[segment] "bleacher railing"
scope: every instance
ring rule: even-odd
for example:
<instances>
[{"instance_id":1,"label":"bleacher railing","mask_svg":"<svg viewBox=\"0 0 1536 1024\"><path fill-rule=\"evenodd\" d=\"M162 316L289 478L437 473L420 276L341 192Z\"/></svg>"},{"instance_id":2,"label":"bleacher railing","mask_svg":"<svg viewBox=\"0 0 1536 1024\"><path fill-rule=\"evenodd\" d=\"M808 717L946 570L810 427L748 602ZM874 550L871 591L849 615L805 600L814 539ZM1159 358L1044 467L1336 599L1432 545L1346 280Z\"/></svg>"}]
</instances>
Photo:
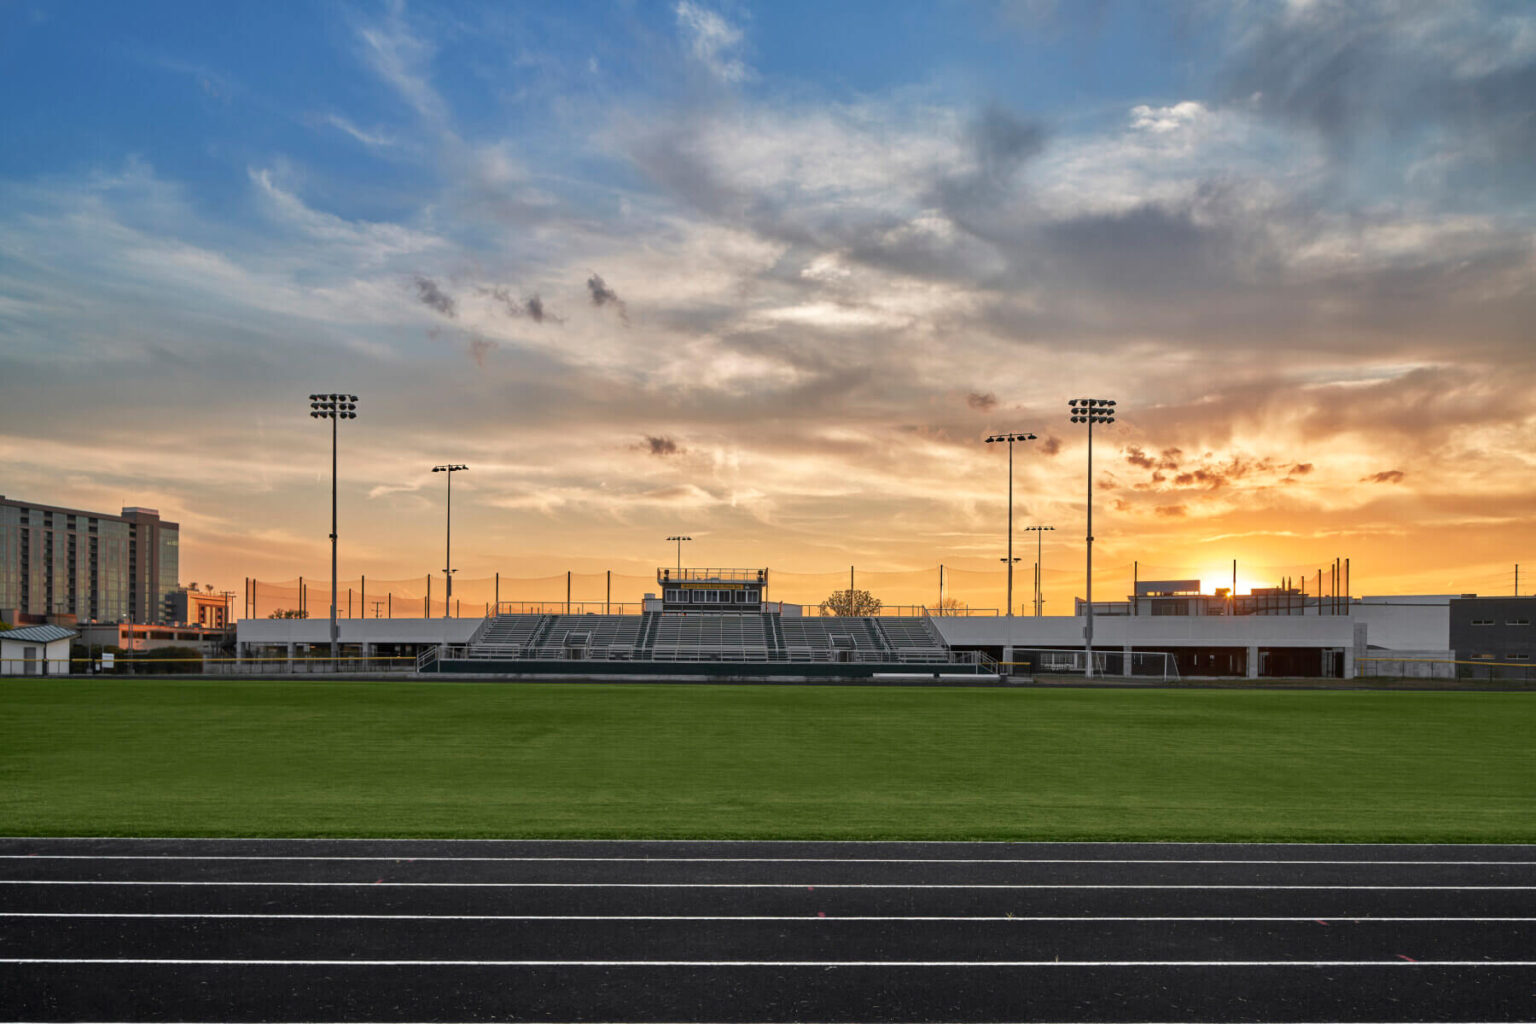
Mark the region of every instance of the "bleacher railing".
<instances>
[{"instance_id":1,"label":"bleacher railing","mask_svg":"<svg viewBox=\"0 0 1536 1024\"><path fill-rule=\"evenodd\" d=\"M653 650L638 660L632 647L609 649L594 647L573 649L577 656L547 657L459 645L445 645L437 651L436 661L579 661L608 662L625 661L755 663L776 662L803 663L861 663L942 664L974 666L983 671L995 671L997 663L983 652L912 648L899 648L894 651L790 646L782 653L768 651L760 645L708 644L691 644L686 647Z\"/></svg>"}]
</instances>

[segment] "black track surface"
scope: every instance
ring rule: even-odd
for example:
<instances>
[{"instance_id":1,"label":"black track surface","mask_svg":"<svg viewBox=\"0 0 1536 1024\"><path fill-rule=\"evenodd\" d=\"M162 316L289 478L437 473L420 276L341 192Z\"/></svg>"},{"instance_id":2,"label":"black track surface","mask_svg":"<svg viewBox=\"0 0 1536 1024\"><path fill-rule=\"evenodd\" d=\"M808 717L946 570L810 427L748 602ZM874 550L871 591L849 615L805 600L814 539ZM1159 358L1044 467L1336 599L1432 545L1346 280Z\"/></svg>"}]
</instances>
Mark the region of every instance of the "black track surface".
<instances>
[{"instance_id":1,"label":"black track surface","mask_svg":"<svg viewBox=\"0 0 1536 1024\"><path fill-rule=\"evenodd\" d=\"M1536 1020L1536 847L1087 844L826 843L0 839L0 1020L693 1021L1321 1021Z\"/></svg>"}]
</instances>

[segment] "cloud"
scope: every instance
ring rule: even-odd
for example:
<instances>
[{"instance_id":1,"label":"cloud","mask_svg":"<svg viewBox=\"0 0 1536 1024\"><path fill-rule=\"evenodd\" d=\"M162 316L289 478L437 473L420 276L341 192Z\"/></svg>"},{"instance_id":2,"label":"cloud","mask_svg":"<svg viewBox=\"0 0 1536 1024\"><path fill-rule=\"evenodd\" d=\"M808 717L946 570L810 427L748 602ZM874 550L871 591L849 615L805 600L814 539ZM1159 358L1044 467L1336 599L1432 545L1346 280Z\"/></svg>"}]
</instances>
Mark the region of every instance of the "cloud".
<instances>
[{"instance_id":1,"label":"cloud","mask_svg":"<svg viewBox=\"0 0 1536 1024\"><path fill-rule=\"evenodd\" d=\"M530 319L537 323L543 323L547 319L557 323L560 322L560 318L546 311L544 304L540 296L536 292L526 300L523 306L523 310Z\"/></svg>"},{"instance_id":2,"label":"cloud","mask_svg":"<svg viewBox=\"0 0 1536 1024\"><path fill-rule=\"evenodd\" d=\"M1156 506L1154 511L1158 516L1172 518L1182 518L1187 516L1188 509L1186 505L1182 504L1176 504L1174 505L1162 505Z\"/></svg>"},{"instance_id":3,"label":"cloud","mask_svg":"<svg viewBox=\"0 0 1536 1024\"><path fill-rule=\"evenodd\" d=\"M1127 463L1144 469L1160 469L1175 470L1179 469L1183 453L1178 447L1163 448L1156 456L1149 455L1138 445L1128 445L1123 451Z\"/></svg>"},{"instance_id":4,"label":"cloud","mask_svg":"<svg viewBox=\"0 0 1536 1024\"><path fill-rule=\"evenodd\" d=\"M1062 442L1060 438L1055 436L1047 436L1041 443L1039 447L1040 452L1047 456L1055 456L1060 453L1062 446Z\"/></svg>"},{"instance_id":5,"label":"cloud","mask_svg":"<svg viewBox=\"0 0 1536 1024\"><path fill-rule=\"evenodd\" d=\"M990 392L982 393L972 391L967 395L967 404L970 408L981 411L987 411L993 409L998 403L996 395Z\"/></svg>"},{"instance_id":6,"label":"cloud","mask_svg":"<svg viewBox=\"0 0 1536 1024\"><path fill-rule=\"evenodd\" d=\"M666 436L647 436L642 446L652 456L666 456L678 454L681 450L675 440Z\"/></svg>"},{"instance_id":7,"label":"cloud","mask_svg":"<svg viewBox=\"0 0 1536 1024\"><path fill-rule=\"evenodd\" d=\"M606 305L612 305L624 322L628 322L627 306L615 291L609 287L600 275L594 272L589 277L586 282L592 305L596 307L602 307Z\"/></svg>"},{"instance_id":8,"label":"cloud","mask_svg":"<svg viewBox=\"0 0 1536 1024\"><path fill-rule=\"evenodd\" d=\"M413 278L418 298L421 302L446 317L453 318L457 316L457 307L454 299L442 291L434 280L418 274Z\"/></svg>"},{"instance_id":9,"label":"cloud","mask_svg":"<svg viewBox=\"0 0 1536 1024\"><path fill-rule=\"evenodd\" d=\"M743 34L740 29L727 22L720 14L687 0L682 0L673 7L679 28L687 39L692 56L715 77L726 83L737 83L748 77L750 71L739 56L734 55L741 45Z\"/></svg>"},{"instance_id":10,"label":"cloud","mask_svg":"<svg viewBox=\"0 0 1536 1024\"><path fill-rule=\"evenodd\" d=\"M1403 481L1405 474L1402 470L1393 469L1386 471L1381 471L1361 478L1361 482L1396 484Z\"/></svg>"},{"instance_id":11,"label":"cloud","mask_svg":"<svg viewBox=\"0 0 1536 1024\"><path fill-rule=\"evenodd\" d=\"M477 366L483 369L485 365L485 356L499 347L497 342L485 338L475 334L469 341L469 351Z\"/></svg>"}]
</instances>

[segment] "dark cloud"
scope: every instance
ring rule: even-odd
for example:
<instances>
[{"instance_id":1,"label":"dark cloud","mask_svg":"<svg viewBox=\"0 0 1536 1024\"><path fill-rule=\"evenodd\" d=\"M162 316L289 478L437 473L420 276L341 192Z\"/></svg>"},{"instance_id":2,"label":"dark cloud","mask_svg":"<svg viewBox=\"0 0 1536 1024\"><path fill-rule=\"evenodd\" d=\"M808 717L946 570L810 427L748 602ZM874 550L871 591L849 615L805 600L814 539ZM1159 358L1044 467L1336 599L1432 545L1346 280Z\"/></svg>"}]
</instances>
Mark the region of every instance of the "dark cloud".
<instances>
[{"instance_id":1,"label":"dark cloud","mask_svg":"<svg viewBox=\"0 0 1536 1024\"><path fill-rule=\"evenodd\" d=\"M666 456L678 454L681 450L675 440L666 436L648 436L640 447L652 456Z\"/></svg>"},{"instance_id":2,"label":"dark cloud","mask_svg":"<svg viewBox=\"0 0 1536 1024\"><path fill-rule=\"evenodd\" d=\"M536 293L526 300L524 307L527 316L537 323L543 323L547 320L557 323L563 322L561 318L547 311L540 296Z\"/></svg>"},{"instance_id":3,"label":"dark cloud","mask_svg":"<svg viewBox=\"0 0 1536 1024\"><path fill-rule=\"evenodd\" d=\"M1127 463L1144 469L1155 470L1161 469L1176 470L1180 468L1180 460L1184 454L1178 447L1163 448L1157 456L1148 455L1139 445L1128 445L1123 451Z\"/></svg>"},{"instance_id":4,"label":"dark cloud","mask_svg":"<svg viewBox=\"0 0 1536 1024\"><path fill-rule=\"evenodd\" d=\"M483 296L488 296L499 302L508 317L518 318L525 317L537 323L551 322L558 323L563 322L561 318L547 311L540 297L537 293L520 302L506 286L496 286L491 288L477 287L476 291Z\"/></svg>"},{"instance_id":5,"label":"dark cloud","mask_svg":"<svg viewBox=\"0 0 1536 1024\"><path fill-rule=\"evenodd\" d=\"M1299 463L1292 466L1289 471L1292 475L1304 475L1313 471L1314 467L1312 463Z\"/></svg>"},{"instance_id":6,"label":"dark cloud","mask_svg":"<svg viewBox=\"0 0 1536 1024\"><path fill-rule=\"evenodd\" d=\"M1039 447L1040 452L1047 456L1056 456L1061 450L1062 446L1062 442L1060 438L1055 436L1049 436L1044 439Z\"/></svg>"},{"instance_id":7,"label":"dark cloud","mask_svg":"<svg viewBox=\"0 0 1536 1024\"><path fill-rule=\"evenodd\" d=\"M522 305L514 298L505 286L497 286L492 288L477 287L477 292L482 295L489 295L502 304L508 317L520 317L524 315L525 311Z\"/></svg>"},{"instance_id":8,"label":"dark cloud","mask_svg":"<svg viewBox=\"0 0 1536 1024\"><path fill-rule=\"evenodd\" d=\"M599 308L608 305L613 306L622 320L628 322L627 307L625 303L614 290L609 287L600 275L594 272L587 280L586 284L589 291L592 305Z\"/></svg>"},{"instance_id":9,"label":"dark cloud","mask_svg":"<svg viewBox=\"0 0 1536 1024\"><path fill-rule=\"evenodd\" d=\"M983 393L977 392L971 392L967 397L967 403L970 408L981 411L992 410L998 403L996 395L990 392Z\"/></svg>"},{"instance_id":10,"label":"dark cloud","mask_svg":"<svg viewBox=\"0 0 1536 1024\"><path fill-rule=\"evenodd\" d=\"M1361 478L1361 482L1396 484L1401 483L1405 476L1404 472L1399 469L1378 472Z\"/></svg>"},{"instance_id":11,"label":"dark cloud","mask_svg":"<svg viewBox=\"0 0 1536 1024\"><path fill-rule=\"evenodd\" d=\"M1187 515L1187 507L1181 503L1174 505L1164 505L1156 506L1154 510L1157 515L1167 517L1183 517Z\"/></svg>"},{"instance_id":12,"label":"dark cloud","mask_svg":"<svg viewBox=\"0 0 1536 1024\"><path fill-rule=\"evenodd\" d=\"M421 275L415 275L414 282L418 297L421 302L445 316L451 318L456 317L456 302L452 297L442 291L434 280Z\"/></svg>"}]
</instances>

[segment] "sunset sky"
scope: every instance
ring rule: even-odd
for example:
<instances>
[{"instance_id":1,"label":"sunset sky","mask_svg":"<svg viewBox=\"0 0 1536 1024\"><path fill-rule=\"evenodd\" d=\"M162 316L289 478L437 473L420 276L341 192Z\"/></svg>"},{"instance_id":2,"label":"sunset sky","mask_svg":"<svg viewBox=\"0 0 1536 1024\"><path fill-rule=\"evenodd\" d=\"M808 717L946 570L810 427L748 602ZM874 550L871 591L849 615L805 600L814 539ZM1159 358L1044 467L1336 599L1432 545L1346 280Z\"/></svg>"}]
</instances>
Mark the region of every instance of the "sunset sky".
<instances>
[{"instance_id":1,"label":"sunset sky","mask_svg":"<svg viewBox=\"0 0 1536 1024\"><path fill-rule=\"evenodd\" d=\"M982 438L1009 429L1040 435L1015 449L1015 525L1046 524L1047 611L1066 612L1082 588L1087 435L1067 420L1069 397L1115 398L1120 421L1094 432L1096 598L1123 597L1133 571L1225 583L1237 558L1242 590L1351 558L1355 593L1511 593L1515 562L1536 573L1536 8L1527 2L969 3L91 3L0 0L0 495L107 512L142 504L182 524L182 578L240 592L243 580L329 576L330 430L307 415L310 391L356 392L360 416L340 429L341 575L413 580L443 569L444 477L430 467L453 461L453 558L462 578L649 573L676 558L667 535L688 534L683 563L833 574L953 569L970 603L998 603L1006 538L1007 450ZM1029 603L1035 535L1018 532L1016 602ZM935 589L889 576L887 601L918 601Z\"/></svg>"}]
</instances>

